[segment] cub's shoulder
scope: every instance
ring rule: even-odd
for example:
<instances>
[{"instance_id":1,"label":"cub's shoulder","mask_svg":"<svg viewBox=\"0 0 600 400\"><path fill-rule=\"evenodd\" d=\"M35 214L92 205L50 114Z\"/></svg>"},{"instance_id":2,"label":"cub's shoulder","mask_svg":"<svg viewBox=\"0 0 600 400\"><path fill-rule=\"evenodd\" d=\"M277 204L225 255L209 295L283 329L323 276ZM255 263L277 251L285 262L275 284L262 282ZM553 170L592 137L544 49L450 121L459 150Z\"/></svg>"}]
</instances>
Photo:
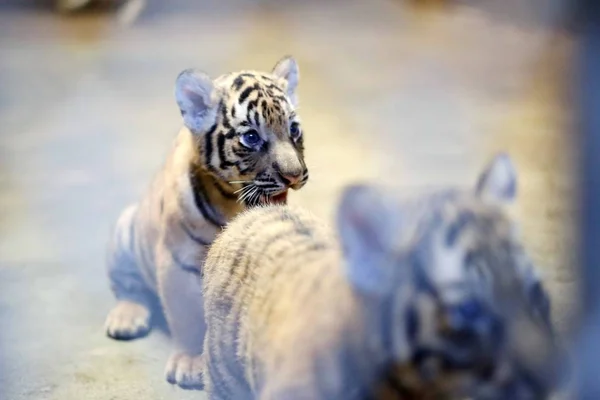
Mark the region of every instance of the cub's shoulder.
<instances>
[{"instance_id":1,"label":"cub's shoulder","mask_svg":"<svg viewBox=\"0 0 600 400\"><path fill-rule=\"evenodd\" d=\"M266 237L274 233L284 229L299 232L304 232L319 236L326 233L329 235L330 231L328 225L321 219L312 214L311 212L301 207L292 205L263 205L250 208L241 213L229 222L224 229L218 236L215 242L217 246L226 242L239 240L240 238L257 237Z\"/></svg>"}]
</instances>

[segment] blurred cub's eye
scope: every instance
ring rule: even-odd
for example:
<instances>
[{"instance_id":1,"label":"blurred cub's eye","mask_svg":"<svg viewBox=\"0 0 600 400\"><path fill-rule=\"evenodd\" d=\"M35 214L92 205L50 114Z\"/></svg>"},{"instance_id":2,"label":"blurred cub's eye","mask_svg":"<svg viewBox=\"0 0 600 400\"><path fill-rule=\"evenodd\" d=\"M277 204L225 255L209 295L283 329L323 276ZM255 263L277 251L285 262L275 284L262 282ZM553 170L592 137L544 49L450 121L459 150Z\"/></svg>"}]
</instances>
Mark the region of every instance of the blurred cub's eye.
<instances>
[{"instance_id":1,"label":"blurred cub's eye","mask_svg":"<svg viewBox=\"0 0 600 400\"><path fill-rule=\"evenodd\" d=\"M470 322L478 318L482 315L483 311L481 304L477 301L473 299L469 299L459 304L455 307L454 311L461 320Z\"/></svg>"},{"instance_id":2,"label":"blurred cub's eye","mask_svg":"<svg viewBox=\"0 0 600 400\"><path fill-rule=\"evenodd\" d=\"M292 123L290 126L290 134L292 138L292 139L297 140L301 135L301 130L299 124L296 122L292 122Z\"/></svg>"},{"instance_id":3,"label":"blurred cub's eye","mask_svg":"<svg viewBox=\"0 0 600 400\"><path fill-rule=\"evenodd\" d=\"M241 143L245 146L250 148L254 148L261 144L262 140L258 133L254 130L250 130L244 133L243 133L240 139Z\"/></svg>"}]
</instances>

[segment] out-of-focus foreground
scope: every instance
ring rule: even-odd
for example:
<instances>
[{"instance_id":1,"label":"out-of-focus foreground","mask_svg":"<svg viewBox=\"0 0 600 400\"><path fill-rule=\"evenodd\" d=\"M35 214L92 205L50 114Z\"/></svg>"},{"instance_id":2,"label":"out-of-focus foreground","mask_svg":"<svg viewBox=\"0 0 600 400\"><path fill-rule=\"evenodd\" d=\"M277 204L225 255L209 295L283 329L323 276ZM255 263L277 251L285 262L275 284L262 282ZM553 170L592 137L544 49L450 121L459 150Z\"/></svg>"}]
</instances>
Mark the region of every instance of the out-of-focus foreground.
<instances>
[{"instance_id":1,"label":"out-of-focus foreground","mask_svg":"<svg viewBox=\"0 0 600 400\"><path fill-rule=\"evenodd\" d=\"M214 76L232 70L270 68L283 54L293 54L301 65L300 112L306 132L307 161L312 174L308 185L289 199L329 219L340 188L348 182L373 178L406 190L441 183L472 183L476 173L496 150L508 150L520 169L520 199L517 209L527 244L540 265L554 300L556 321L567 334L574 300L573 205L574 181L571 174L577 138L571 128L568 95L572 40L557 31L550 33L554 16L535 11L511 11L511 6L471 8L467 5L428 9L417 8L399 0L223 1L205 2L179 1L150 2L131 26L116 24L112 12L59 16L37 5L14 1L0 9L0 281L0 353L0 397L4 399L192 399L202 395L171 388L161 376L169 349L167 337L159 332L131 344L107 340L101 326L113 301L105 274L105 248L114 219L125 205L138 199L160 166L181 123L173 95L174 78L186 67L199 67ZM538 10L550 10L538 3Z\"/></svg>"}]
</instances>

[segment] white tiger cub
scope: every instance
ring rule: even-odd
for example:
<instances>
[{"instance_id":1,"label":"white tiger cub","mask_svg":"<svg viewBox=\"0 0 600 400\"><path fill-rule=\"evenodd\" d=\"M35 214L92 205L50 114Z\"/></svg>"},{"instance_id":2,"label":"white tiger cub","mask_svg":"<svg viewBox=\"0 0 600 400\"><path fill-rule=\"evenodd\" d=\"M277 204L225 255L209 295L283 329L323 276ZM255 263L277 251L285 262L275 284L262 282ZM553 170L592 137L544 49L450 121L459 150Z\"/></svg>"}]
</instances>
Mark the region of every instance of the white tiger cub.
<instances>
[{"instance_id":1,"label":"white tiger cub","mask_svg":"<svg viewBox=\"0 0 600 400\"><path fill-rule=\"evenodd\" d=\"M308 173L304 160L303 134L296 111L297 99L296 92L299 76L298 65L292 57L286 57L279 61L271 73L248 71L227 74L213 80L198 70L185 70L177 78L175 92L185 125L179 133L172 151L163 167L140 202L127 208L119 218L109 251L108 266L111 287L118 301L106 319L106 333L112 338L122 340L134 339L146 335L151 329L150 300L155 293L159 296L176 348L166 367L166 380L185 388L202 388L201 356L205 329L202 300L201 269L207 247L230 219L247 207L270 202L286 202L288 188L298 190L307 183Z\"/></svg>"},{"instance_id":2,"label":"white tiger cub","mask_svg":"<svg viewBox=\"0 0 600 400\"><path fill-rule=\"evenodd\" d=\"M481 176L475 191L444 190L409 201L397 201L391 195L368 186L353 186L344 191L338 213L338 234L304 210L285 206L270 206L251 209L233 220L214 242L207 255L204 271L205 311L208 330L205 337L205 386L210 399L312 400L353 399L459 399L469 396L477 399L518 400L546 398L551 386L546 361L554 359L555 344L549 314L549 299L508 218L500 207L515 197L516 176L508 156L499 155Z\"/></svg>"}]
</instances>

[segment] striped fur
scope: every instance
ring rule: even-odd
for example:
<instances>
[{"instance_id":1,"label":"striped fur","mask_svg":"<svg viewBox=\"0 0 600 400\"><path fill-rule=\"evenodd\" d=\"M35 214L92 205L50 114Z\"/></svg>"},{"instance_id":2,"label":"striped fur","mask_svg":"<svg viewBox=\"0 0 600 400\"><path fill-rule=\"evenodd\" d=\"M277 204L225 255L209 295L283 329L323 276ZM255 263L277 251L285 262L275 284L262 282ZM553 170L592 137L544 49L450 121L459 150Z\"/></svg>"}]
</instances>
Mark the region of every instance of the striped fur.
<instances>
[{"instance_id":1,"label":"striped fur","mask_svg":"<svg viewBox=\"0 0 600 400\"><path fill-rule=\"evenodd\" d=\"M544 367L556 349L550 322L548 298L508 219L499 204L510 200L515 193L504 189L515 182L510 160L500 155L482 176L476 191L443 190L416 199L399 201L369 186L354 186L345 190L339 207L337 234L305 210L284 206L271 206L252 209L235 218L214 242L207 255L204 273L205 312L208 331L205 337L205 385L210 399L438 399L472 397L479 399L544 399L548 390Z\"/></svg>"},{"instance_id":2,"label":"striped fur","mask_svg":"<svg viewBox=\"0 0 600 400\"><path fill-rule=\"evenodd\" d=\"M213 80L198 70L184 70L177 79L175 93L185 126L179 133L167 161L140 202L127 208L119 218L109 251L108 268L111 286L118 302L107 318L106 331L111 338L126 340L144 336L151 330L150 300L154 294L159 296L177 349L166 367L167 380L185 388L202 388L201 357L204 331L201 282L201 268L207 247L230 219L248 207L269 202L286 202L288 189L300 189L307 182L308 173L304 160L303 138L299 119L295 111L298 68L293 58L286 57L279 62L271 73L244 71L225 75Z\"/></svg>"}]
</instances>

